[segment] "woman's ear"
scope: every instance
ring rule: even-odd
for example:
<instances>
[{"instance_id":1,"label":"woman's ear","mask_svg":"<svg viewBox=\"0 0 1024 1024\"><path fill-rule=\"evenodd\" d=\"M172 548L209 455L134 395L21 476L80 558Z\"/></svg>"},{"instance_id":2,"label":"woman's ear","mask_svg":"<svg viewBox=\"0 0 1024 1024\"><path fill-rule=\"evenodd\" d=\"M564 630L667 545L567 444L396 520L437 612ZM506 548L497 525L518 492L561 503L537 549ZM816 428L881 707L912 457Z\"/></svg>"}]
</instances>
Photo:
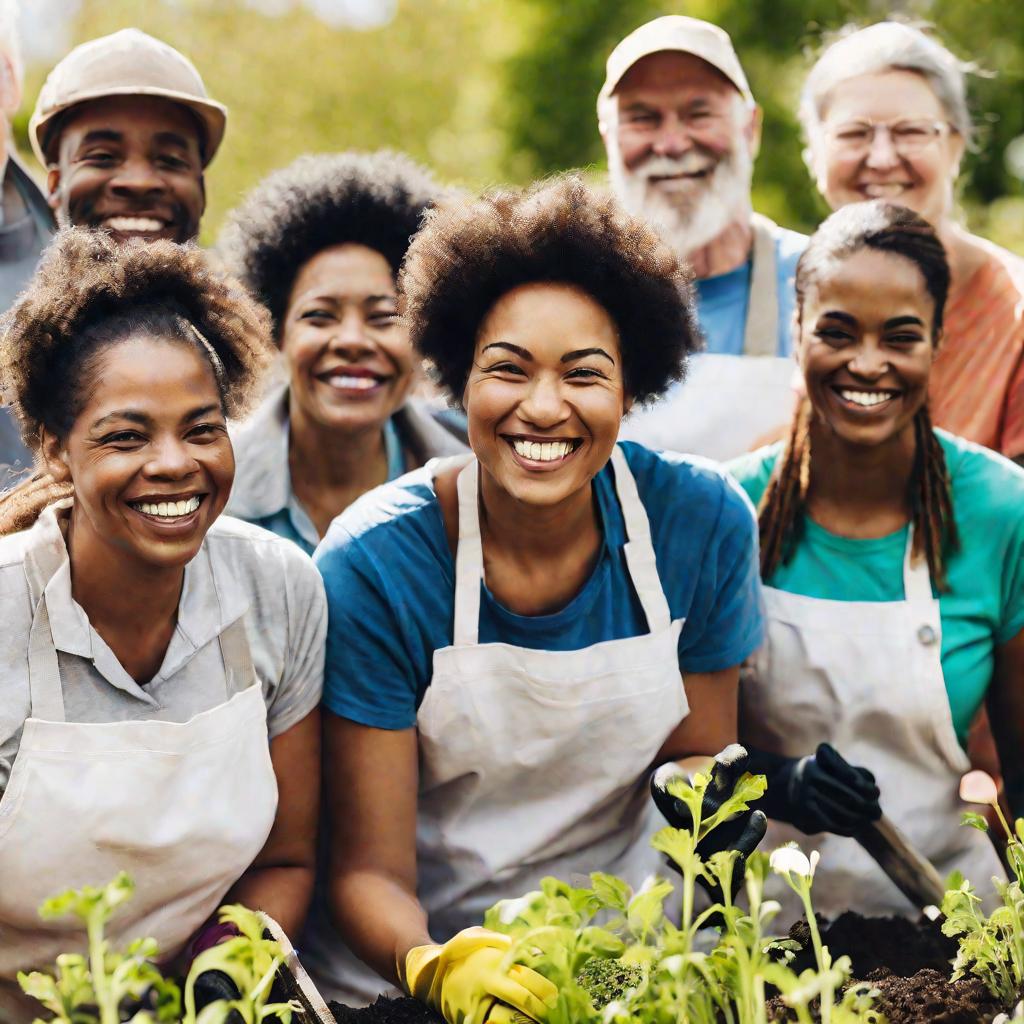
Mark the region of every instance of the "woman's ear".
<instances>
[{"instance_id":1,"label":"woman's ear","mask_svg":"<svg viewBox=\"0 0 1024 1024\"><path fill-rule=\"evenodd\" d=\"M48 472L52 478L58 482L70 482L71 476L67 453L62 441L44 426L40 430L40 454Z\"/></svg>"}]
</instances>

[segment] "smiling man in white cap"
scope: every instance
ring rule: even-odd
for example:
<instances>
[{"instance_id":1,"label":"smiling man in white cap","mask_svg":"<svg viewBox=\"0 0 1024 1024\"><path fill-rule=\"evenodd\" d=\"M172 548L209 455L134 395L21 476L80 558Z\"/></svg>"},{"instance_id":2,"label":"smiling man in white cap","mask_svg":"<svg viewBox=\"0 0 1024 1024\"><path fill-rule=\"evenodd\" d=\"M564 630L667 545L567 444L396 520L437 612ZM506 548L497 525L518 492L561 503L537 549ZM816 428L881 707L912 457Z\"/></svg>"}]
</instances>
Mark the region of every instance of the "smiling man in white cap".
<instances>
[{"instance_id":1,"label":"smiling man in white cap","mask_svg":"<svg viewBox=\"0 0 1024 1024\"><path fill-rule=\"evenodd\" d=\"M198 71L186 57L168 45L136 29L127 29L77 46L51 71L40 93L29 127L30 140L37 156L47 169L49 200L61 224L106 228L120 238L167 238L180 243L196 238L206 200L203 173L224 137L226 107L210 99Z\"/></svg>"},{"instance_id":2,"label":"smiling man in white cap","mask_svg":"<svg viewBox=\"0 0 1024 1024\"><path fill-rule=\"evenodd\" d=\"M718 25L674 14L647 22L620 42L608 58L606 79L597 100L599 128L606 147L612 189L630 212L643 217L691 264L696 278L698 315L708 351L692 360L687 382L671 392L652 409L638 412L624 424L622 435L648 444L725 459L743 452L788 419L791 410L793 270L807 239L752 212L750 195L753 165L760 139L761 116L728 35Z\"/></svg>"}]
</instances>

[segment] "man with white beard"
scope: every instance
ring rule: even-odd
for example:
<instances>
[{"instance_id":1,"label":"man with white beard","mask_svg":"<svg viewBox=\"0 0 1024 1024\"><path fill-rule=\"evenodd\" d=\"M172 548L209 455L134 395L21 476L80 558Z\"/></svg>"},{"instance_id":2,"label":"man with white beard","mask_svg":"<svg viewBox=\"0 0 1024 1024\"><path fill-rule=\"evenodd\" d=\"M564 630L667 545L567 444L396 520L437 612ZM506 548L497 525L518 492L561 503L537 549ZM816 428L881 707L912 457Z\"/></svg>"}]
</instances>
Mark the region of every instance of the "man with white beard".
<instances>
[{"instance_id":1,"label":"man with white beard","mask_svg":"<svg viewBox=\"0 0 1024 1024\"><path fill-rule=\"evenodd\" d=\"M698 316L707 344L706 352L692 359L686 380L649 410L637 410L623 425L621 436L653 446L726 459L748 450L790 420L793 400L792 325L794 268L807 238L781 228L752 210L750 196L753 164L760 138L761 115L727 33L713 24L683 16L665 16L646 23L620 42L608 58L606 79L598 98L599 129L607 151L610 180L614 192L630 213L644 217L690 264L694 272Z\"/></svg>"}]
</instances>

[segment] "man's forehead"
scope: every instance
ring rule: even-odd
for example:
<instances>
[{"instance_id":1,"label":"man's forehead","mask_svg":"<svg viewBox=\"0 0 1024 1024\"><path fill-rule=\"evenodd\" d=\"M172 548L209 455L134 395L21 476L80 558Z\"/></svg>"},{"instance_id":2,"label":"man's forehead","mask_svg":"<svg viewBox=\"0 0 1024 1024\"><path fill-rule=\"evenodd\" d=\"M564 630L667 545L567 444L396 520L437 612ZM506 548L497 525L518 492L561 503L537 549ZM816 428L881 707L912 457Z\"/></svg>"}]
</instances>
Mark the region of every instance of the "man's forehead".
<instances>
[{"instance_id":1,"label":"man's forehead","mask_svg":"<svg viewBox=\"0 0 1024 1024\"><path fill-rule=\"evenodd\" d=\"M202 129L195 115L182 105L160 97L142 96L112 96L84 102L72 108L63 116L59 131L59 143L62 149L69 145L75 145L91 133L99 131L129 138L149 140L156 136L176 137L200 151L202 143Z\"/></svg>"},{"instance_id":2,"label":"man's forehead","mask_svg":"<svg viewBox=\"0 0 1024 1024\"><path fill-rule=\"evenodd\" d=\"M645 95L657 95L684 94L714 96L738 96L739 92L729 79L715 67L696 55L679 51L667 50L646 55L631 66L622 77L613 94L619 98L620 105Z\"/></svg>"}]
</instances>

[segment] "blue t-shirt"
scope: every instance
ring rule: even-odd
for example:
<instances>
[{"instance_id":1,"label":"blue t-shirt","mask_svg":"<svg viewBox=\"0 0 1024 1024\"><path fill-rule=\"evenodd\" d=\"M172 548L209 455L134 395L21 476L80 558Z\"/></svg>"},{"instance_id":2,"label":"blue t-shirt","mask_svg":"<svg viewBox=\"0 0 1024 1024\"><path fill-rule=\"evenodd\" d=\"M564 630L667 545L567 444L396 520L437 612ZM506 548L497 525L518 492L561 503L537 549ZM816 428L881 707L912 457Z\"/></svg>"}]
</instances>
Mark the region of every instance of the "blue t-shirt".
<instances>
[{"instance_id":1,"label":"blue t-shirt","mask_svg":"<svg viewBox=\"0 0 1024 1024\"><path fill-rule=\"evenodd\" d=\"M424 467L366 494L334 521L314 557L325 581L329 610L324 706L331 712L371 727L394 729L411 727L431 677L433 652L453 644L454 566L430 472ZM763 619L754 510L740 488L714 463L671 453L656 453L629 442L622 446L649 519L658 570L673 620L686 618L677 647L682 673L711 672L737 665L761 644ZM520 616L501 606L482 584L479 641L543 650L580 650L605 640L628 638L649 631L624 560L625 529L610 464L595 477L593 486L604 537L603 549L591 576L568 606L550 615Z\"/></svg>"},{"instance_id":2,"label":"blue t-shirt","mask_svg":"<svg viewBox=\"0 0 1024 1024\"><path fill-rule=\"evenodd\" d=\"M695 281L698 319L706 340L706 352L728 355L743 355L744 337L747 318L752 264L749 260L738 268L725 274ZM792 323L794 303L794 277L796 264L807 243L807 236L776 227L775 235L778 310L777 355L787 358L793 350Z\"/></svg>"}]
</instances>

